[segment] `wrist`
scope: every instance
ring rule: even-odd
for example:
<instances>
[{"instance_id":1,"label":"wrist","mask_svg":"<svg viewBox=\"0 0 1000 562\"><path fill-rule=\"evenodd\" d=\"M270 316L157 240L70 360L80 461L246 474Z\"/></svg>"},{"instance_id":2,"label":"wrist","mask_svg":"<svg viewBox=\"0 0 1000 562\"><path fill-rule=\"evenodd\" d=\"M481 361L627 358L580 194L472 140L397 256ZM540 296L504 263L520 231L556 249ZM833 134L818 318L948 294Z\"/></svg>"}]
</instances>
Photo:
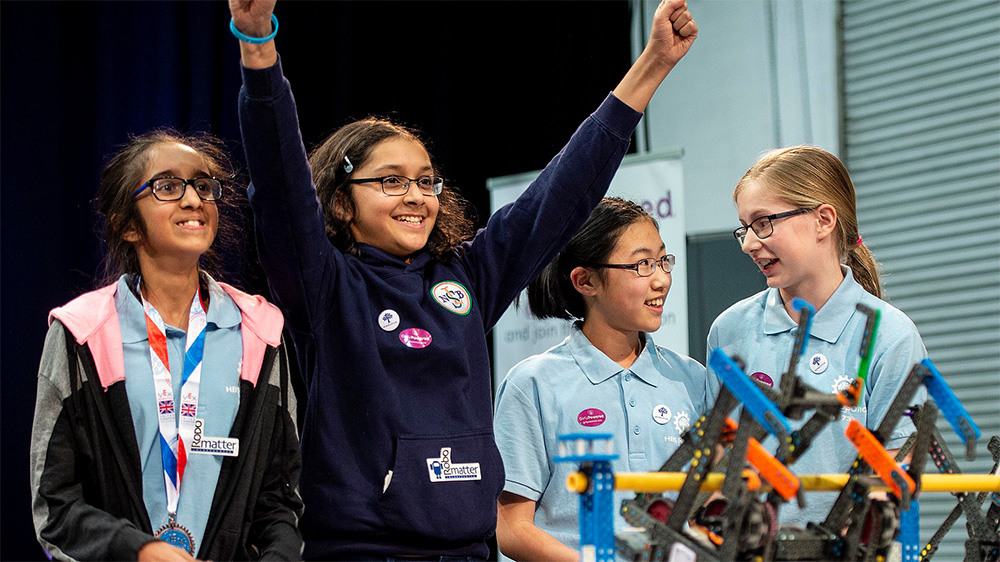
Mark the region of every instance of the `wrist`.
<instances>
[{"instance_id":1,"label":"wrist","mask_svg":"<svg viewBox=\"0 0 1000 562\"><path fill-rule=\"evenodd\" d=\"M258 45L266 43L274 39L277 33L279 25L277 18L274 14L271 14L269 23L261 25L254 25L252 29L241 29L237 28L234 17L230 22L230 30L233 35L243 43Z\"/></svg>"},{"instance_id":2,"label":"wrist","mask_svg":"<svg viewBox=\"0 0 1000 562\"><path fill-rule=\"evenodd\" d=\"M634 66L641 70L646 77L651 78L657 78L662 81L676 65L676 61L672 61L668 60L662 55L660 50L647 45L636 60Z\"/></svg>"}]
</instances>

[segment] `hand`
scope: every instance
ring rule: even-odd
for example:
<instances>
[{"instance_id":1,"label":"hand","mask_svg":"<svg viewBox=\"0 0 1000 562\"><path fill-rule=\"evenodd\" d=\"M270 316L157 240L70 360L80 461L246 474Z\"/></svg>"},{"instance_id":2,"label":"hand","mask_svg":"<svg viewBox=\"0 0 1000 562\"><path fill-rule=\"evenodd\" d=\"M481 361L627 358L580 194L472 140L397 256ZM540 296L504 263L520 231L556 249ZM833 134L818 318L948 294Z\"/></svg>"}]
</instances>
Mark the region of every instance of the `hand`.
<instances>
[{"instance_id":1,"label":"hand","mask_svg":"<svg viewBox=\"0 0 1000 562\"><path fill-rule=\"evenodd\" d=\"M685 0L662 0L655 11L649 40L645 50L670 69L687 53L698 34L698 28L689 11Z\"/></svg>"},{"instance_id":2,"label":"hand","mask_svg":"<svg viewBox=\"0 0 1000 562\"><path fill-rule=\"evenodd\" d=\"M244 34L253 37L265 37L272 32L271 15L275 5L275 0L229 0L229 7L237 29Z\"/></svg>"},{"instance_id":3,"label":"hand","mask_svg":"<svg viewBox=\"0 0 1000 562\"><path fill-rule=\"evenodd\" d=\"M189 553L184 550L169 544L161 540L154 540L139 549L137 558L138 562L193 562L196 560Z\"/></svg>"}]
</instances>

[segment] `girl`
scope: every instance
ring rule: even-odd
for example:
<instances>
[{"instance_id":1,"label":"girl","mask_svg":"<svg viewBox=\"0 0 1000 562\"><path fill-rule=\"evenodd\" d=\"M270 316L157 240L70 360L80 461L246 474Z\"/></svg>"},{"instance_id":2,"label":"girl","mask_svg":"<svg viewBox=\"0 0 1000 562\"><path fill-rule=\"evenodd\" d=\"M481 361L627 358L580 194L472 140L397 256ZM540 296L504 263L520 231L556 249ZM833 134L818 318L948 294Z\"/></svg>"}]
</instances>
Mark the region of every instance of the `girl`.
<instances>
[{"instance_id":1,"label":"girl","mask_svg":"<svg viewBox=\"0 0 1000 562\"><path fill-rule=\"evenodd\" d=\"M34 522L39 543L55 558L66 560L194 560L297 559L303 542L295 524L303 506L296 490L300 465L294 401L280 339L283 321L279 310L262 299L217 282L199 266L214 263L213 243L220 228L219 206L223 203L231 168L219 141L159 129L133 139L104 167L97 203L105 221L109 272L117 273L115 282L52 311L39 374L31 453Z\"/></svg>"},{"instance_id":2,"label":"girl","mask_svg":"<svg viewBox=\"0 0 1000 562\"><path fill-rule=\"evenodd\" d=\"M487 558L487 541L496 527L496 501L503 483L503 469L493 436L490 368L485 335L515 297L574 233L603 195L628 146L633 128L658 84L687 51L698 30L682 0L663 1L657 10L649 45L614 92L516 203L497 212L473 239L457 195L446 186L424 144L414 132L386 121L367 119L336 130L307 160L297 123L295 106L274 46L273 0L231 0L232 29L240 39L244 84L239 101L242 129L251 178L250 198L260 239L260 259L277 302L284 309L309 393L303 432L303 496L309 507L302 521L306 558L385 558L397 556Z\"/></svg>"},{"instance_id":3,"label":"girl","mask_svg":"<svg viewBox=\"0 0 1000 562\"><path fill-rule=\"evenodd\" d=\"M542 354L528 358L511 369L497 393L495 430L507 477L499 502L497 541L502 554L517 560L579 560L578 496L566 489L566 476L577 468L569 463L554 463L560 434L586 432L612 433L616 460L612 463L615 471L656 471L678 446L682 433L705 411L705 368L694 360L654 344L650 334L660 327L664 300L670 287L674 255L666 254L656 221L634 202L606 197L568 245L528 288L529 308L536 318L580 319L566 340Z\"/></svg>"},{"instance_id":4,"label":"girl","mask_svg":"<svg viewBox=\"0 0 1000 562\"><path fill-rule=\"evenodd\" d=\"M834 155L814 147L800 146L776 150L762 156L737 184L733 194L742 226L733 232L738 242L766 277L768 289L730 307L713 322L708 338L708 351L720 346L727 354L743 357L748 376L776 388L791 353L799 313L792 308L793 298L801 298L816 307L810 337L797 371L805 383L823 392L836 392L846 387L858 371L860 347L866 316L854 308L859 302L882 313L864 394L858 407L842 409L842 416L822 431L804 455L791 468L801 474L846 472L858 453L843 434L850 419L856 419L875 430L913 364L927 356L915 325L900 311L882 300L877 264L863 242L857 221L854 187L844 165ZM805 511L790 504L781 509L784 522L803 524L807 521L823 521L832 505L835 493L810 493ZM914 427L904 418L884 445L888 450L900 447ZM720 385L718 377L708 376L708 394L714 401Z\"/></svg>"}]
</instances>

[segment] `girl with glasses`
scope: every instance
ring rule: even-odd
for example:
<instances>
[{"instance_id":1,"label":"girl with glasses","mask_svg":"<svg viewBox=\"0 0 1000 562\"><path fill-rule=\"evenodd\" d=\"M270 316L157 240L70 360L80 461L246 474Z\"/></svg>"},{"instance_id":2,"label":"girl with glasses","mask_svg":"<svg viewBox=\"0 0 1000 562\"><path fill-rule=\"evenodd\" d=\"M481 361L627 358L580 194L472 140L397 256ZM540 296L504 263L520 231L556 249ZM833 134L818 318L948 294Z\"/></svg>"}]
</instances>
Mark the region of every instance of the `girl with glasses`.
<instances>
[{"instance_id":1,"label":"girl with glasses","mask_svg":"<svg viewBox=\"0 0 1000 562\"><path fill-rule=\"evenodd\" d=\"M303 507L297 492L300 458L295 406L281 336L283 317L275 306L214 279L208 272L217 268L215 246L233 238L233 231L220 216L220 208L233 198L232 187L219 179L232 177L230 163L220 142L207 136L187 136L159 129L130 140L104 167L96 203L104 220L109 284L53 310L40 368L31 450L34 523L38 541L57 560L213 560L296 559L303 545L296 524Z\"/></svg>"},{"instance_id":2,"label":"girl with glasses","mask_svg":"<svg viewBox=\"0 0 1000 562\"><path fill-rule=\"evenodd\" d=\"M655 345L650 334L660 328L664 301L670 288L673 257L666 252L655 220L634 202L606 197L572 240L528 287L529 310L535 317L577 320L570 335L561 343L542 354L528 358L512 368L498 389L494 427L507 478L499 502L497 538L501 553L515 560L579 560L579 496L566 488L566 477L578 468L571 463L554 463L560 434L589 432L611 434L617 460L612 462L615 471L657 471L678 446L685 429L705 411L705 368L693 359ZM616 516L616 527L624 520Z\"/></svg>"},{"instance_id":3,"label":"girl with glasses","mask_svg":"<svg viewBox=\"0 0 1000 562\"><path fill-rule=\"evenodd\" d=\"M855 308L858 303L882 311L869 372L859 405L841 410L841 418L829 424L791 469L800 474L846 472L858 453L843 434L851 418L875 430L912 366L927 355L915 325L902 312L882 300L877 262L862 241L856 214L855 189L844 165L833 154L814 147L800 146L775 150L762 156L737 183L733 196L742 226L733 233L767 280L768 289L730 307L715 320L708 335L708 351L718 347L731 356L738 355L746 362L746 375L776 389L790 358L799 313L791 307L793 299L801 298L815 307L811 333L797 373L805 383L822 392L835 393L847 387L858 373L860 346L867 316ZM808 521L822 522L831 508L836 493L810 492L804 511L792 504L781 507L782 522L803 525ZM914 429L908 417L903 419L884 443L887 449L898 449ZM721 383L713 373L707 377L709 397L714 401Z\"/></svg>"},{"instance_id":4,"label":"girl with glasses","mask_svg":"<svg viewBox=\"0 0 1000 562\"><path fill-rule=\"evenodd\" d=\"M496 501L503 484L503 466L493 437L491 380L486 335L513 299L572 236L603 196L628 146L631 133L655 89L692 44L698 30L682 0L663 1L657 9L649 45L610 97L580 128L519 201L496 212L484 229L474 235L458 194L436 177L441 175L425 145L413 131L383 120L367 119L346 125L327 138L308 160L297 125L296 109L274 45L273 0L231 0L232 28L240 39L244 84L239 101L242 129L252 183L250 198L260 239L260 258L276 300L285 313L309 392L303 432L303 498L309 507L302 520L306 559L388 558L397 556L487 558L487 541L496 527Z\"/></svg>"}]
</instances>

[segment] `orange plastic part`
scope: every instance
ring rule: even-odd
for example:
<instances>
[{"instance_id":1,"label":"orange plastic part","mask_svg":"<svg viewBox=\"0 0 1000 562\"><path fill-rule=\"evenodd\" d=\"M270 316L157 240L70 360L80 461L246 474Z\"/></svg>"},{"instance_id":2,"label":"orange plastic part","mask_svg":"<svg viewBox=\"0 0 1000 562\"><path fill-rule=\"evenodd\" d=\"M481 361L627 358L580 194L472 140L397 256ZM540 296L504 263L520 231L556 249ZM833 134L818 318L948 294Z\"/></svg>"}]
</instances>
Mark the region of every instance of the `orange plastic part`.
<instances>
[{"instance_id":1,"label":"orange plastic part","mask_svg":"<svg viewBox=\"0 0 1000 562\"><path fill-rule=\"evenodd\" d=\"M789 500L796 495L801 485L799 479L782 463L773 456L754 438L750 438L748 443L747 458L751 465L755 467L762 477L771 484L774 490L786 500ZM723 431L724 438L728 436L728 443L732 440L739 425L733 420L727 417L724 424Z\"/></svg>"},{"instance_id":2,"label":"orange plastic part","mask_svg":"<svg viewBox=\"0 0 1000 562\"><path fill-rule=\"evenodd\" d=\"M838 400L844 407L853 408L859 403L864 385L864 380L860 377L856 377L854 381L846 388L837 393Z\"/></svg>"},{"instance_id":3,"label":"orange plastic part","mask_svg":"<svg viewBox=\"0 0 1000 562\"><path fill-rule=\"evenodd\" d=\"M747 459L772 486L774 490L787 501L796 495L801 485L799 479L782 463L773 456L755 439L751 438L748 445Z\"/></svg>"},{"instance_id":4,"label":"orange plastic part","mask_svg":"<svg viewBox=\"0 0 1000 562\"><path fill-rule=\"evenodd\" d=\"M905 482L911 495L915 489L915 482L895 461L871 432L856 420L851 420L845 434L858 450L864 459L876 472L898 499L902 497L902 489L892 475L896 475Z\"/></svg>"}]
</instances>

